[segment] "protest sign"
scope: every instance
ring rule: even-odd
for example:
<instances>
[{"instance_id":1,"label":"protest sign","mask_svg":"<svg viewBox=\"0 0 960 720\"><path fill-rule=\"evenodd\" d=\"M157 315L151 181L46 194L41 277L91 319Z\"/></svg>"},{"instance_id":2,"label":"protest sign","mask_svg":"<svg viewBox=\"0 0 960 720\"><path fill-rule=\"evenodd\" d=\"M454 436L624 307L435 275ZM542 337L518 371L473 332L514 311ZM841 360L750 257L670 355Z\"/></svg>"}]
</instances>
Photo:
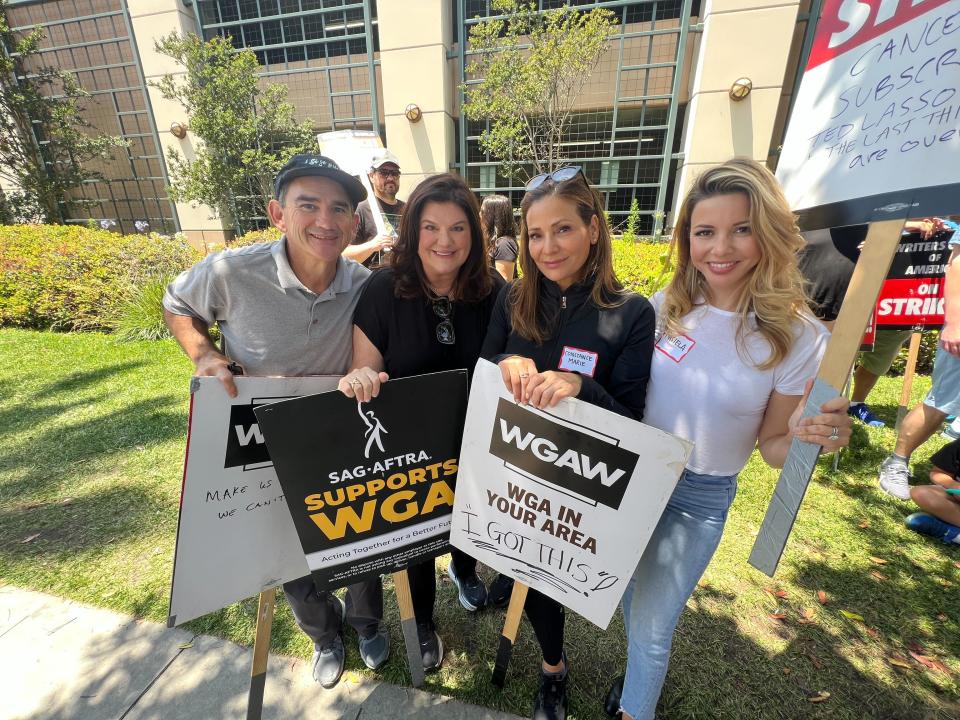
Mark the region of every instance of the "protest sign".
<instances>
[{"instance_id":1,"label":"protest sign","mask_svg":"<svg viewBox=\"0 0 960 720\"><path fill-rule=\"evenodd\" d=\"M954 213L960 190L960 59L956 45L960 11L955 0L886 0L870 3L853 0L824 0L812 47L793 107L776 171L787 197L805 229L832 227L894 217L940 215Z\"/></svg>"},{"instance_id":2,"label":"protest sign","mask_svg":"<svg viewBox=\"0 0 960 720\"><path fill-rule=\"evenodd\" d=\"M467 400L467 371L457 370L388 381L382 386L378 397L362 405L338 392L299 398L257 408L255 412L273 459L308 566L319 589L333 589L367 578L404 569L410 564L448 551L450 518L457 476L459 451Z\"/></svg>"},{"instance_id":3,"label":"protest sign","mask_svg":"<svg viewBox=\"0 0 960 720\"><path fill-rule=\"evenodd\" d=\"M380 209L379 203L373 201L374 193L368 175L371 169L371 164L378 150L383 148L379 134L373 131L359 130L340 130L317 134L318 145L322 154L334 160L344 171L357 176L367 192L371 212L378 235L396 234L395 228L389 226Z\"/></svg>"},{"instance_id":4,"label":"protest sign","mask_svg":"<svg viewBox=\"0 0 960 720\"><path fill-rule=\"evenodd\" d=\"M567 399L547 412L516 404L505 389L498 367L481 359L475 369L461 453L461 465L450 542L485 564L553 598L602 628L607 626L693 448L691 443L577 399Z\"/></svg>"},{"instance_id":5,"label":"protest sign","mask_svg":"<svg viewBox=\"0 0 960 720\"><path fill-rule=\"evenodd\" d=\"M324 392L336 388L338 377L269 378L261 377L235 377L238 396L231 399L215 377L197 377L192 379L189 424L168 623L172 627L309 573L296 533L253 409L258 405L305 394Z\"/></svg>"},{"instance_id":6,"label":"protest sign","mask_svg":"<svg viewBox=\"0 0 960 720\"><path fill-rule=\"evenodd\" d=\"M944 320L944 274L946 264L951 252L948 243L952 232L940 232L926 239L917 233L904 234L900 241L889 272L879 295L875 315L877 327L905 329L940 328Z\"/></svg>"}]
</instances>

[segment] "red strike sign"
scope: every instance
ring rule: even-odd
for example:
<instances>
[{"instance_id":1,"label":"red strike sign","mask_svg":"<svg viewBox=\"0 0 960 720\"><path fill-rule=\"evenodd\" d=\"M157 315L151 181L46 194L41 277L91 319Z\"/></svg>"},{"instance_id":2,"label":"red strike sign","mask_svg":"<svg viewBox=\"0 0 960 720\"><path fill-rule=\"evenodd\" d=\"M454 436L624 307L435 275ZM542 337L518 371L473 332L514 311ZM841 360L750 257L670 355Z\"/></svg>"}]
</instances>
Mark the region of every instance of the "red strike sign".
<instances>
[{"instance_id":1,"label":"red strike sign","mask_svg":"<svg viewBox=\"0 0 960 720\"><path fill-rule=\"evenodd\" d=\"M807 66L808 71L892 30L897 27L954 0L825 0ZM933 25L928 26L924 34L929 37L939 34L951 34L947 19L938 17ZM877 51L901 54L901 49L894 47L888 48L881 45ZM960 25L956 25L954 29L960 29Z\"/></svg>"},{"instance_id":2,"label":"red strike sign","mask_svg":"<svg viewBox=\"0 0 960 720\"><path fill-rule=\"evenodd\" d=\"M944 320L943 278L942 278L888 279L884 284L879 295L874 317L877 326L912 327L941 327Z\"/></svg>"}]
</instances>

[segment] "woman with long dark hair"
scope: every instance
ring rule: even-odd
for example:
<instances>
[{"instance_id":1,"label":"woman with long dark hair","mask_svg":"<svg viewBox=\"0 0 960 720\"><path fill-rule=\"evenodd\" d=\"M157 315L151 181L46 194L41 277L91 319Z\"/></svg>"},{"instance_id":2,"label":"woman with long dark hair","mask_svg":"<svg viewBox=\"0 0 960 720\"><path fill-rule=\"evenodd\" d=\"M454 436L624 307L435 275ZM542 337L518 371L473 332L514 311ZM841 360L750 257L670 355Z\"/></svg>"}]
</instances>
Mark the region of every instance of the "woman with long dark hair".
<instances>
[{"instance_id":1,"label":"woman with long dark hair","mask_svg":"<svg viewBox=\"0 0 960 720\"><path fill-rule=\"evenodd\" d=\"M446 173L426 178L411 193L400 223L399 236L393 247L392 265L374 272L368 281L354 314L353 359L355 367L340 382L340 391L365 403L378 395L381 384L390 379L454 369L474 370L495 300L503 281L489 266L487 250L475 196L460 177ZM437 586L433 559L408 568L424 670L439 669L443 656L443 645L432 618ZM459 600L466 610L473 611L485 605L487 592L476 571L476 560L453 548L448 572L458 590Z\"/></svg>"},{"instance_id":2,"label":"woman with long dark hair","mask_svg":"<svg viewBox=\"0 0 960 720\"><path fill-rule=\"evenodd\" d=\"M512 281L516 276L516 265L519 249L517 238L516 224L510 199L505 195L493 194L485 197L481 204L481 219L488 244L491 264L506 281Z\"/></svg>"},{"instance_id":3,"label":"woman with long dark hair","mask_svg":"<svg viewBox=\"0 0 960 720\"><path fill-rule=\"evenodd\" d=\"M600 195L590 186L579 167L568 167L531 179L521 205L521 263L524 275L499 294L481 355L499 365L505 385L517 401L542 409L574 397L639 421L643 415L654 337L654 312L648 300L623 288L613 270L611 240ZM524 606L542 651L541 682L534 703L535 720L562 720L566 714L567 663L564 648L564 608L557 602L531 589ZM566 370L573 356L591 358L581 372Z\"/></svg>"}]
</instances>

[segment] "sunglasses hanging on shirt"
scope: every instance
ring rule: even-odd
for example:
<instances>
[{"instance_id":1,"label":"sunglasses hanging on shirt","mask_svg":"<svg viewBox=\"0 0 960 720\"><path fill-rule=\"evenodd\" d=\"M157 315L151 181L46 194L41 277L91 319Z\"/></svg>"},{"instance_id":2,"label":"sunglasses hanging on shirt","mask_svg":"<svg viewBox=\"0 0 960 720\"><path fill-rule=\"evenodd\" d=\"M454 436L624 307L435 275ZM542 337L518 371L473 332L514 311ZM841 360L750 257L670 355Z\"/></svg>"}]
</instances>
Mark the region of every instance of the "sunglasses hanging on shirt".
<instances>
[{"instance_id":1,"label":"sunglasses hanging on shirt","mask_svg":"<svg viewBox=\"0 0 960 720\"><path fill-rule=\"evenodd\" d=\"M443 296L430 299L432 309L435 315L441 320L436 329L436 339L442 344L447 345L451 345L455 344L455 332L451 319L453 311L453 307L449 298Z\"/></svg>"}]
</instances>

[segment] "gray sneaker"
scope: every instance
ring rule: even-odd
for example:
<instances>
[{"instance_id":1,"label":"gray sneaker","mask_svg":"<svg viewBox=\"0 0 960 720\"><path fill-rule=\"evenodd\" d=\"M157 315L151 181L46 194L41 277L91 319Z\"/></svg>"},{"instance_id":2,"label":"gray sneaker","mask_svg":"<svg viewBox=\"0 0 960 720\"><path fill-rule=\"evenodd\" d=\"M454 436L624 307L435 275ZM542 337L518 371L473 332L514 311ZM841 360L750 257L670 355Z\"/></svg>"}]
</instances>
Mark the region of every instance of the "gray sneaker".
<instances>
[{"instance_id":1,"label":"gray sneaker","mask_svg":"<svg viewBox=\"0 0 960 720\"><path fill-rule=\"evenodd\" d=\"M342 638L342 624L345 613L345 605L342 599L334 595L335 609L339 617L340 628L336 637L329 643L321 647L316 644L312 659L312 673L314 680L327 690L333 687L339 682L344 668L345 653Z\"/></svg>"},{"instance_id":2,"label":"gray sneaker","mask_svg":"<svg viewBox=\"0 0 960 720\"><path fill-rule=\"evenodd\" d=\"M879 476L879 483L882 490L893 497L903 500L910 500L909 469L905 463L889 456L881 465Z\"/></svg>"},{"instance_id":3,"label":"gray sneaker","mask_svg":"<svg viewBox=\"0 0 960 720\"><path fill-rule=\"evenodd\" d=\"M390 639L388 630L383 623L380 623L374 635L369 638L359 637L359 652L364 663L370 670L377 670L385 664L390 654Z\"/></svg>"}]
</instances>

